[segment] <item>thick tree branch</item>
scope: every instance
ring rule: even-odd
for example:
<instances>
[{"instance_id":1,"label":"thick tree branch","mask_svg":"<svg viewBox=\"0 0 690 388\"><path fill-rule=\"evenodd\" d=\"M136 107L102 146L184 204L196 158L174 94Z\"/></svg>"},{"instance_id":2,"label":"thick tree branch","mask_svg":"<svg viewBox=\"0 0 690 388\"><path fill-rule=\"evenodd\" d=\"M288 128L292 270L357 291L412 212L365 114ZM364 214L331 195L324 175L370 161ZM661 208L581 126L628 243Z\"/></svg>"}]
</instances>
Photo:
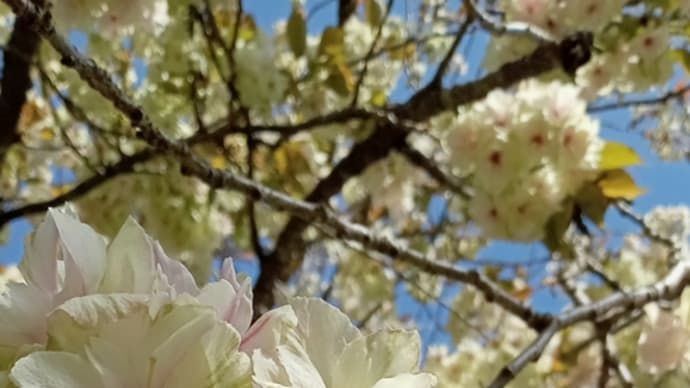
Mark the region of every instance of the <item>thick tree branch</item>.
<instances>
[{"instance_id":1,"label":"thick tree branch","mask_svg":"<svg viewBox=\"0 0 690 388\"><path fill-rule=\"evenodd\" d=\"M40 35L33 30L30 19L19 15L16 20L11 34L4 50L4 63L2 71L2 79L0 83L1 92L0 97L0 165L3 161L10 146L21 140L18 130L18 125L22 109L26 100L26 93L32 86L30 74L31 63L40 45ZM36 4L43 5L43 0L36 0Z\"/></svg>"}]
</instances>

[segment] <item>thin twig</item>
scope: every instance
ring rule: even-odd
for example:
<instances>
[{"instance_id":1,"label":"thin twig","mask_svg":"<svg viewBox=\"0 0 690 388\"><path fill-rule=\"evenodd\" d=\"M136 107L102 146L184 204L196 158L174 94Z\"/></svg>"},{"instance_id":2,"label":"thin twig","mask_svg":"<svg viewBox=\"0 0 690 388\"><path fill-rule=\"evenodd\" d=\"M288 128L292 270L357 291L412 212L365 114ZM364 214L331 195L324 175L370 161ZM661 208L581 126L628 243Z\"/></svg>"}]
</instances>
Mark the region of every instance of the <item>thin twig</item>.
<instances>
[{"instance_id":1,"label":"thin twig","mask_svg":"<svg viewBox=\"0 0 690 388\"><path fill-rule=\"evenodd\" d=\"M494 19L491 15L481 9L475 0L465 0L464 2L469 9L471 14L478 19L481 25L493 34L498 35L509 34L514 35L525 36L539 43L552 43L557 41L551 33L536 26L523 22L508 22L504 23Z\"/></svg>"},{"instance_id":2,"label":"thin twig","mask_svg":"<svg viewBox=\"0 0 690 388\"><path fill-rule=\"evenodd\" d=\"M390 14L394 0L388 0L385 13L381 20L371 44L364 58L363 67L355 85L352 99L350 104L351 108L357 106L360 90L366 76L371 58L378 43L382 35L384 25Z\"/></svg>"},{"instance_id":3,"label":"thin twig","mask_svg":"<svg viewBox=\"0 0 690 388\"><path fill-rule=\"evenodd\" d=\"M620 101L614 103L598 105L587 108L588 113L596 113L605 111L639 106L664 104L671 100L683 98L685 94L690 93L690 84L679 89L672 91L670 91L663 95L658 97L653 97L641 99Z\"/></svg>"}]
</instances>

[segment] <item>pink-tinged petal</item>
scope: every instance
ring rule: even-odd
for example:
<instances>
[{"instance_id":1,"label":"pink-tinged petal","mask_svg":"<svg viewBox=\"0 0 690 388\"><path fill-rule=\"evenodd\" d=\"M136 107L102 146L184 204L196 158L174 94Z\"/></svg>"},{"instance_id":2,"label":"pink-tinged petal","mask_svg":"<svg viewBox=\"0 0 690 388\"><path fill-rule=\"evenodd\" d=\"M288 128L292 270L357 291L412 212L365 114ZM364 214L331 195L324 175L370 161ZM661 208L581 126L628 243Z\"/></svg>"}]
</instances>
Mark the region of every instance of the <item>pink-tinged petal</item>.
<instances>
[{"instance_id":1,"label":"pink-tinged petal","mask_svg":"<svg viewBox=\"0 0 690 388\"><path fill-rule=\"evenodd\" d=\"M155 262L159 272L164 276L170 286L179 294L186 293L191 295L195 295L199 293L199 289L190 271L181 262L168 257L161 246L158 242L153 242L153 249Z\"/></svg>"},{"instance_id":2,"label":"pink-tinged petal","mask_svg":"<svg viewBox=\"0 0 690 388\"><path fill-rule=\"evenodd\" d=\"M297 318L291 306L282 306L264 314L254 323L244 335L240 347L240 351L249 352L255 349L274 349L280 344L286 333L291 332L297 325Z\"/></svg>"},{"instance_id":3,"label":"pink-tinged petal","mask_svg":"<svg viewBox=\"0 0 690 388\"><path fill-rule=\"evenodd\" d=\"M201 304L212 306L216 311L220 319L230 324L242 335L246 332L250 325L252 317L251 300L246 298L242 289L236 290L226 279L222 279L216 282L209 283L201 289L197 299Z\"/></svg>"},{"instance_id":4,"label":"pink-tinged petal","mask_svg":"<svg viewBox=\"0 0 690 388\"><path fill-rule=\"evenodd\" d=\"M245 279L244 278L240 279L235 271L233 259L230 256L223 261L221 268L220 275L220 279L224 279L228 281L236 289L240 288L240 281Z\"/></svg>"}]
</instances>

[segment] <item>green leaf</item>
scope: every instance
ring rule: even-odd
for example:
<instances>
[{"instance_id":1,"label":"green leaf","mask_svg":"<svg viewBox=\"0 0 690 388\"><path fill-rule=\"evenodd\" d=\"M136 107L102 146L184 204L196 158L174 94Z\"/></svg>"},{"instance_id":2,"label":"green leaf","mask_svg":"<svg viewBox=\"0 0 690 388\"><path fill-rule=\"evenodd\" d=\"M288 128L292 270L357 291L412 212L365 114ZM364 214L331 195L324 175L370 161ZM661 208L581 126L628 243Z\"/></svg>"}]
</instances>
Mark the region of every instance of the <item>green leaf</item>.
<instances>
[{"instance_id":1,"label":"green leaf","mask_svg":"<svg viewBox=\"0 0 690 388\"><path fill-rule=\"evenodd\" d=\"M326 85L332 90L342 96L347 96L354 88L354 78L349 68L345 65L341 63L335 63L329 70L329 75L326 81Z\"/></svg>"},{"instance_id":2,"label":"green leaf","mask_svg":"<svg viewBox=\"0 0 690 388\"><path fill-rule=\"evenodd\" d=\"M383 8L379 0L366 0L365 5L365 16L367 23L373 27L378 27L381 22L383 15Z\"/></svg>"},{"instance_id":3,"label":"green leaf","mask_svg":"<svg viewBox=\"0 0 690 388\"><path fill-rule=\"evenodd\" d=\"M604 225L604 216L610 201L603 193L600 187L593 184L589 184L582 187L576 195L575 197L575 201L585 215L596 224L601 227Z\"/></svg>"},{"instance_id":4,"label":"green leaf","mask_svg":"<svg viewBox=\"0 0 690 388\"><path fill-rule=\"evenodd\" d=\"M239 38L245 41L251 41L256 37L258 29L255 21L252 15L243 15L241 21L239 31Z\"/></svg>"},{"instance_id":5,"label":"green leaf","mask_svg":"<svg viewBox=\"0 0 690 388\"><path fill-rule=\"evenodd\" d=\"M574 252L572 247L567 244L563 237L571 222L573 215L573 203L566 203L563 210L553 215L547 222L545 226L543 243L544 243L550 251L560 253L566 257L572 257Z\"/></svg>"},{"instance_id":6,"label":"green leaf","mask_svg":"<svg viewBox=\"0 0 690 388\"><path fill-rule=\"evenodd\" d=\"M287 33L288 43L290 48L296 57L301 57L306 52L306 45L307 29L304 11L300 6L294 6L287 23Z\"/></svg>"},{"instance_id":7,"label":"green leaf","mask_svg":"<svg viewBox=\"0 0 690 388\"><path fill-rule=\"evenodd\" d=\"M604 171L620 169L629 166L641 164L642 161L638 154L631 148L623 143L613 142L606 142L600 158L599 169Z\"/></svg>"},{"instance_id":8,"label":"green leaf","mask_svg":"<svg viewBox=\"0 0 690 388\"><path fill-rule=\"evenodd\" d=\"M372 94L370 101L371 104L376 107L380 108L385 106L387 101L387 96L385 92L381 90L375 90Z\"/></svg>"},{"instance_id":9,"label":"green leaf","mask_svg":"<svg viewBox=\"0 0 690 388\"><path fill-rule=\"evenodd\" d=\"M632 200L645 193L646 190L637 186L634 180L626 171L620 169L605 172L597 184L600 188L602 192L607 198Z\"/></svg>"},{"instance_id":10,"label":"green leaf","mask_svg":"<svg viewBox=\"0 0 690 388\"><path fill-rule=\"evenodd\" d=\"M675 49L671 51L671 55L673 59L680 63L687 74L690 74L690 51L682 49Z\"/></svg>"},{"instance_id":11,"label":"green leaf","mask_svg":"<svg viewBox=\"0 0 690 388\"><path fill-rule=\"evenodd\" d=\"M410 59L415 56L416 51L416 47L415 43L409 43L402 45L400 41L394 40L390 40L386 42L386 50L390 59L395 60L403 60Z\"/></svg>"},{"instance_id":12,"label":"green leaf","mask_svg":"<svg viewBox=\"0 0 690 388\"><path fill-rule=\"evenodd\" d=\"M337 27L328 27L322 34L321 40L318 49L318 54L326 57L331 61L338 62L344 60L344 38L343 31Z\"/></svg>"}]
</instances>

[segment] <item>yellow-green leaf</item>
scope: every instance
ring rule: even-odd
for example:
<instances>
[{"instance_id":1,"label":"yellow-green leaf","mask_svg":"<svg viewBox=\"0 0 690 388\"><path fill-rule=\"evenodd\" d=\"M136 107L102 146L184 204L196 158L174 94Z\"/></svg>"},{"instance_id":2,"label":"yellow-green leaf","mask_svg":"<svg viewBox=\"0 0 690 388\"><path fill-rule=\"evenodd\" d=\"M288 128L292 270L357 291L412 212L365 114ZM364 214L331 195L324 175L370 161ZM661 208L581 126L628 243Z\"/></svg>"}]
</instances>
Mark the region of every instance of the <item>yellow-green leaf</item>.
<instances>
[{"instance_id":1,"label":"yellow-green leaf","mask_svg":"<svg viewBox=\"0 0 690 388\"><path fill-rule=\"evenodd\" d=\"M326 81L326 85L335 92L342 96L347 96L354 88L354 78L349 68L345 65L341 63L337 63L330 67L329 75Z\"/></svg>"},{"instance_id":2,"label":"yellow-green leaf","mask_svg":"<svg viewBox=\"0 0 690 388\"><path fill-rule=\"evenodd\" d=\"M331 60L338 61L344 57L344 38L343 31L337 27L328 27L322 34L321 40L318 49L319 55L325 55Z\"/></svg>"},{"instance_id":3,"label":"yellow-green leaf","mask_svg":"<svg viewBox=\"0 0 690 388\"><path fill-rule=\"evenodd\" d=\"M257 32L257 26L255 21L252 15L243 15L240 26L239 31L239 38L245 41L249 41L253 40L256 36Z\"/></svg>"},{"instance_id":4,"label":"yellow-green leaf","mask_svg":"<svg viewBox=\"0 0 690 388\"><path fill-rule=\"evenodd\" d=\"M638 154L630 147L624 144L616 142L606 142L601 155L601 159L599 165L600 170L606 171L609 170L614 170L643 163Z\"/></svg>"},{"instance_id":5,"label":"yellow-green leaf","mask_svg":"<svg viewBox=\"0 0 690 388\"><path fill-rule=\"evenodd\" d=\"M383 14L383 9L379 0L366 0L365 5L365 16L366 20L371 26L376 27L380 24Z\"/></svg>"},{"instance_id":6,"label":"yellow-green leaf","mask_svg":"<svg viewBox=\"0 0 690 388\"><path fill-rule=\"evenodd\" d=\"M553 252L558 252L567 257L571 257L573 252L572 247L567 244L564 240L563 237L571 222L573 215L573 204L572 202L564 204L564 209L551 217L545 225L544 236L543 243Z\"/></svg>"},{"instance_id":7,"label":"yellow-green leaf","mask_svg":"<svg viewBox=\"0 0 690 388\"><path fill-rule=\"evenodd\" d=\"M416 45L413 43L408 43L403 45L394 42L387 45L388 56L393 60L404 60L412 58L416 52Z\"/></svg>"},{"instance_id":8,"label":"yellow-green leaf","mask_svg":"<svg viewBox=\"0 0 690 388\"><path fill-rule=\"evenodd\" d=\"M672 57L682 65L687 74L690 74L690 51L683 49L675 49L671 51L671 53Z\"/></svg>"},{"instance_id":9,"label":"yellow-green leaf","mask_svg":"<svg viewBox=\"0 0 690 388\"><path fill-rule=\"evenodd\" d=\"M646 192L646 190L637 186L634 180L626 171L620 169L605 172L602 177L598 182L598 185L605 196L612 199L621 199L632 200Z\"/></svg>"},{"instance_id":10,"label":"yellow-green leaf","mask_svg":"<svg viewBox=\"0 0 690 388\"><path fill-rule=\"evenodd\" d=\"M294 6L286 26L288 42L290 48L296 57L300 57L306 52L306 43L307 29L304 11L300 6Z\"/></svg>"},{"instance_id":11,"label":"yellow-green leaf","mask_svg":"<svg viewBox=\"0 0 690 388\"><path fill-rule=\"evenodd\" d=\"M282 175L283 175L287 172L289 164L287 152L285 148L282 147L275 151L274 155L274 165L277 171Z\"/></svg>"},{"instance_id":12,"label":"yellow-green leaf","mask_svg":"<svg viewBox=\"0 0 690 388\"><path fill-rule=\"evenodd\" d=\"M61 185L58 185L52 186L50 190L53 197L56 197L67 193L72 189L73 185L69 184L65 184Z\"/></svg>"},{"instance_id":13,"label":"yellow-green leaf","mask_svg":"<svg viewBox=\"0 0 690 388\"><path fill-rule=\"evenodd\" d=\"M605 213L610 201L603 193L600 187L593 184L587 184L581 188L575 197L575 201L585 215L591 220L599 226L603 226Z\"/></svg>"},{"instance_id":14,"label":"yellow-green leaf","mask_svg":"<svg viewBox=\"0 0 690 388\"><path fill-rule=\"evenodd\" d=\"M49 127L45 127L47 128L42 128L39 132L39 139L43 141L50 141L54 140L56 136L55 133L54 129Z\"/></svg>"},{"instance_id":15,"label":"yellow-green leaf","mask_svg":"<svg viewBox=\"0 0 690 388\"><path fill-rule=\"evenodd\" d=\"M222 169L227 168L228 164L227 160L224 156L220 155L216 155L211 159L210 163L213 169Z\"/></svg>"},{"instance_id":16,"label":"yellow-green leaf","mask_svg":"<svg viewBox=\"0 0 690 388\"><path fill-rule=\"evenodd\" d=\"M371 104L376 107L380 108L385 106L387 101L387 96L385 92L381 90L375 90L372 94L370 101Z\"/></svg>"}]
</instances>

